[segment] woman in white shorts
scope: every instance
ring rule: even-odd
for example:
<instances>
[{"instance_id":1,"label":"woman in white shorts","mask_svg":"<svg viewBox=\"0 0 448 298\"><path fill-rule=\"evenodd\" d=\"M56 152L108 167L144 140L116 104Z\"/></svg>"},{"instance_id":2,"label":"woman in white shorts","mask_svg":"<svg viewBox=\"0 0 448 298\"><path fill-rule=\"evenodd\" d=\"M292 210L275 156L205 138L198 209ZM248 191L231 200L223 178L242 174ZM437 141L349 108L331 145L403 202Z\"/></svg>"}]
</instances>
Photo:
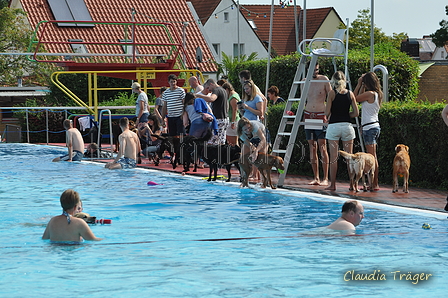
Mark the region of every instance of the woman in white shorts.
<instances>
[{"instance_id":1,"label":"woman in white shorts","mask_svg":"<svg viewBox=\"0 0 448 298\"><path fill-rule=\"evenodd\" d=\"M330 153L330 184L325 190L336 190L336 180L339 140L341 140L343 145L343 150L351 154L353 150L353 141L355 138L355 132L350 119L356 117L360 114L358 108L354 94L346 88L346 79L344 73L338 70L332 77L331 82L332 89L327 95L326 114L329 124L326 133L326 138L328 141ZM352 111L350 113L350 107L352 107Z\"/></svg>"}]
</instances>

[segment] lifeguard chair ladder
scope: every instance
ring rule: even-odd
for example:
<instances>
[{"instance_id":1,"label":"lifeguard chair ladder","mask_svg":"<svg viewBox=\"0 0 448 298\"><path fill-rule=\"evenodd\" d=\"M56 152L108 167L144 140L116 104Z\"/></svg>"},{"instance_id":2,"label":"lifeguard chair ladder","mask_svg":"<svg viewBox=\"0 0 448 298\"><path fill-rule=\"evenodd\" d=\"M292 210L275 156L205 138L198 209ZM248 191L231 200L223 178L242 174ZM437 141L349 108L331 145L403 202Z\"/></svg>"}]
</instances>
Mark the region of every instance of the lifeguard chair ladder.
<instances>
[{"instance_id":1,"label":"lifeguard chair ladder","mask_svg":"<svg viewBox=\"0 0 448 298\"><path fill-rule=\"evenodd\" d=\"M342 40L338 38L317 38L304 40L299 44L299 49L301 56L297 69L289 94L274 143L272 152L277 155L284 154L284 172L279 175L278 186L283 186L294 148L297 135L300 126L306 124L302 120L304 110L310 86L310 83L328 83L328 80L312 80L314 71L318 58L332 58L334 69L336 72L335 57L344 57L346 62L346 49ZM291 110L293 104L298 102L299 105L294 116L287 113ZM299 87L303 85L300 93L300 97L296 97ZM306 66L308 58L311 58L307 73ZM348 70L345 66L345 73L348 80ZM286 148L281 148L286 143L284 139L288 139Z\"/></svg>"}]
</instances>

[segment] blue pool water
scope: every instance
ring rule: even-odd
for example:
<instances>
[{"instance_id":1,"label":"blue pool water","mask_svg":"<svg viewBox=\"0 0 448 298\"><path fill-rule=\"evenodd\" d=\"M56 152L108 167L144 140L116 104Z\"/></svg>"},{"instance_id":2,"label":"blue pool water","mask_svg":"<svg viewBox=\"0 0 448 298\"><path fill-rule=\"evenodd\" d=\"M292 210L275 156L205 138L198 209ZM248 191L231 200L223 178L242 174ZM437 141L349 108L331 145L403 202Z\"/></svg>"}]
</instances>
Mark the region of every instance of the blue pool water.
<instances>
[{"instance_id":1,"label":"blue pool water","mask_svg":"<svg viewBox=\"0 0 448 298\"><path fill-rule=\"evenodd\" d=\"M59 297L67 295L97 297L370 297L446 297L448 273L448 232L445 215L409 211L365 203L365 217L355 236L319 235L320 228L329 224L339 216L342 201L303 193L239 188L237 184L214 183L178 175L137 169L110 171L100 165L86 162L78 163L51 163L52 158L64 153L66 149L44 146L0 143L0 207L2 211L0 222L0 297ZM98 218L112 219L112 225L95 225L91 227L96 236L104 238L102 242L88 242L75 246L57 246L41 239L46 224L52 216L60 214L59 196L67 187L79 191L84 204L84 211ZM369 274L376 271L385 276L386 280L352 281L351 272ZM400 280L400 274L412 272L411 277L418 273L433 274L414 285L412 281ZM420 227L426 222L433 226L432 230L424 230ZM164 185L147 186L150 180Z\"/></svg>"}]
</instances>

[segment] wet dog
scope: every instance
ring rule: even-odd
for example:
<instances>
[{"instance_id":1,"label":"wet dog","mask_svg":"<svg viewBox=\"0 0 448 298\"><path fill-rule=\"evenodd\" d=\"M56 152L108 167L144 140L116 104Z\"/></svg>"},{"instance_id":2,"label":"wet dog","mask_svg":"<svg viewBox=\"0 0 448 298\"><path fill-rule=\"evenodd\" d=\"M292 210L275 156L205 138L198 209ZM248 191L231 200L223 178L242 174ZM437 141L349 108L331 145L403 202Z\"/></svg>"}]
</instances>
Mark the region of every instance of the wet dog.
<instances>
[{"instance_id":1,"label":"wet dog","mask_svg":"<svg viewBox=\"0 0 448 298\"><path fill-rule=\"evenodd\" d=\"M359 179L362 177L363 186L363 190L367 191L365 180L365 174L367 174L370 187L370 191L373 191L373 179L376 166L375 157L371 154L367 153L359 152L355 154L351 154L341 150L338 151L346 160L348 164L350 177L351 190L359 191L358 186Z\"/></svg>"},{"instance_id":2,"label":"wet dog","mask_svg":"<svg viewBox=\"0 0 448 298\"><path fill-rule=\"evenodd\" d=\"M278 156L271 155L262 153L259 153L257 159L254 163L254 164L258 169L259 170L263 180L262 183L262 187L265 188L270 185L271 189L276 189L276 186L273 186L271 178L271 173L272 167L274 167L278 170L284 170L284 162L282 158Z\"/></svg>"},{"instance_id":3,"label":"wet dog","mask_svg":"<svg viewBox=\"0 0 448 298\"><path fill-rule=\"evenodd\" d=\"M226 168L228 176L226 182L229 182L231 179L231 168L232 164L236 166L240 170L239 164L240 154L241 151L239 146L223 145L206 145L201 155L203 160L208 164L210 168L208 181L217 181L217 174L218 166L223 166ZM212 172L215 175L212 179Z\"/></svg>"},{"instance_id":4,"label":"wet dog","mask_svg":"<svg viewBox=\"0 0 448 298\"><path fill-rule=\"evenodd\" d=\"M263 153L259 153L256 160L253 163L249 158L249 153L242 156L240 163L241 183L241 187L248 187L248 178L252 170L252 166L255 165L261 173L263 181L262 182L262 187L265 188L269 185L272 189L276 189L276 186L273 186L271 178L271 171L272 167L276 167L277 169L284 170L283 159L280 157Z\"/></svg>"},{"instance_id":5,"label":"wet dog","mask_svg":"<svg viewBox=\"0 0 448 298\"><path fill-rule=\"evenodd\" d=\"M403 174L404 181L403 186L403 191L406 193L410 192L408 190L409 171L411 163L409 153L409 147L403 144L399 144L395 147L396 155L393 162L393 188L392 192L394 193L398 191L398 175Z\"/></svg>"}]
</instances>

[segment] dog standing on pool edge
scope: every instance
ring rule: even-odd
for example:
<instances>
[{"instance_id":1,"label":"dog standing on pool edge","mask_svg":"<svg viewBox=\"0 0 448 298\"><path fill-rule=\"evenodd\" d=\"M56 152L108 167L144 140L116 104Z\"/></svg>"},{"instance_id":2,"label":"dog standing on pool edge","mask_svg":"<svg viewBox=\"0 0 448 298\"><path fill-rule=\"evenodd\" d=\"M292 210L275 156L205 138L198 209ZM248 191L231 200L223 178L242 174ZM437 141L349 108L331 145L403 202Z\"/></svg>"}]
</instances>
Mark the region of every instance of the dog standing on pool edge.
<instances>
[{"instance_id":1,"label":"dog standing on pool edge","mask_svg":"<svg viewBox=\"0 0 448 298\"><path fill-rule=\"evenodd\" d=\"M367 153L359 152L355 154L351 154L341 150L339 152L346 160L349 168L350 178L350 184L354 188L349 190L359 191L358 186L359 179L362 177L363 185L363 190L367 191L365 180L365 174L369 175L368 176L368 180L370 187L370 191L373 191L373 178L376 166L375 157L371 154Z\"/></svg>"},{"instance_id":2,"label":"dog standing on pool edge","mask_svg":"<svg viewBox=\"0 0 448 298\"><path fill-rule=\"evenodd\" d=\"M395 147L396 155L393 162L393 193L398 192L398 174L403 174L403 180L404 178L403 187L403 191L406 193L410 192L408 190L409 171L411 162L410 161L409 151L409 147L403 144L399 144Z\"/></svg>"}]
</instances>

